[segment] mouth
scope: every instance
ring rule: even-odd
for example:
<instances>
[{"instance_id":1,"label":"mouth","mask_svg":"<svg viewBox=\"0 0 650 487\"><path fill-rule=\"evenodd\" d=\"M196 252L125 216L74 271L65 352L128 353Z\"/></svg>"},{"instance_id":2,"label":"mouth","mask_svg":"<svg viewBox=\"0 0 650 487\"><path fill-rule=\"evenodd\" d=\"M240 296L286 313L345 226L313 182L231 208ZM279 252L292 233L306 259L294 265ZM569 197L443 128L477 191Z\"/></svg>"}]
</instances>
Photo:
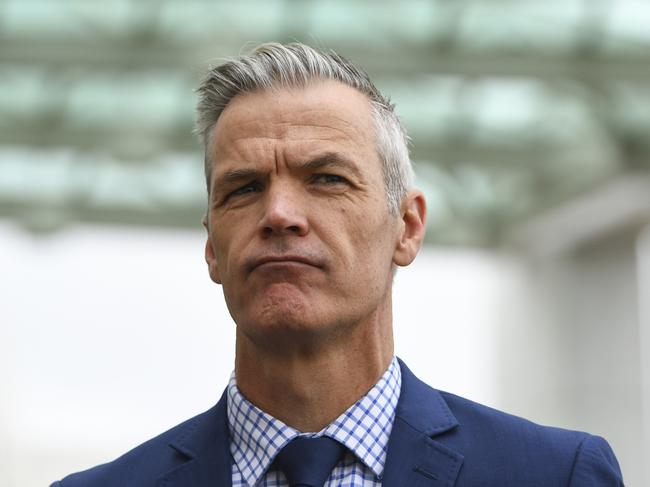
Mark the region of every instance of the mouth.
<instances>
[{"instance_id":1,"label":"mouth","mask_svg":"<svg viewBox=\"0 0 650 487\"><path fill-rule=\"evenodd\" d=\"M301 255L290 255L273 255L260 257L252 260L251 265L249 265L249 272L251 272L258 268L276 266L280 267L285 266L309 266L319 268L323 267L320 262L312 258Z\"/></svg>"}]
</instances>

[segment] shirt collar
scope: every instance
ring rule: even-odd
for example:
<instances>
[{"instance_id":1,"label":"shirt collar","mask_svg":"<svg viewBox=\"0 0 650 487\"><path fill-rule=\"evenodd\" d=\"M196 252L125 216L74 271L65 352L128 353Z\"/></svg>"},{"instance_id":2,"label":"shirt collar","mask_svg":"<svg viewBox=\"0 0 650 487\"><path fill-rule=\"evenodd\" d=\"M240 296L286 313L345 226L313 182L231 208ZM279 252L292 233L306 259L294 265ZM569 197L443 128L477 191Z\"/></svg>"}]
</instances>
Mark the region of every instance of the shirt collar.
<instances>
[{"instance_id":1,"label":"shirt collar","mask_svg":"<svg viewBox=\"0 0 650 487\"><path fill-rule=\"evenodd\" d=\"M401 386L401 371L395 356L388 368L373 388L324 429L316 433L302 433L261 410L248 401L240 392L236 383L236 376L233 371L228 385L227 400L228 422L231 436L230 449L233 459L243 478L250 487L256 485L266 472L281 449L290 441L299 436L328 436L343 444L380 479L382 475L386 459L387 447L394 419Z\"/></svg>"}]
</instances>

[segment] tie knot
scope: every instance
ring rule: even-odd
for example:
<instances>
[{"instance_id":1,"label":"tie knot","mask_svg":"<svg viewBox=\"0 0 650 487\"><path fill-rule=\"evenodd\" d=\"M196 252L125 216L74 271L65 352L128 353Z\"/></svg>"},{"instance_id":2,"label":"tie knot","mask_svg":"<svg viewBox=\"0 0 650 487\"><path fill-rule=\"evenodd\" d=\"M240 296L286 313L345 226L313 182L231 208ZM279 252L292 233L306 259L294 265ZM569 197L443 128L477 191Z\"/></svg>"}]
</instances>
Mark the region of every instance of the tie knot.
<instances>
[{"instance_id":1,"label":"tie knot","mask_svg":"<svg viewBox=\"0 0 650 487\"><path fill-rule=\"evenodd\" d=\"M344 446L335 440L327 437L311 438L298 437L286 445L276 457L275 464L285 475L291 487L322 487L336 464L344 452Z\"/></svg>"}]
</instances>

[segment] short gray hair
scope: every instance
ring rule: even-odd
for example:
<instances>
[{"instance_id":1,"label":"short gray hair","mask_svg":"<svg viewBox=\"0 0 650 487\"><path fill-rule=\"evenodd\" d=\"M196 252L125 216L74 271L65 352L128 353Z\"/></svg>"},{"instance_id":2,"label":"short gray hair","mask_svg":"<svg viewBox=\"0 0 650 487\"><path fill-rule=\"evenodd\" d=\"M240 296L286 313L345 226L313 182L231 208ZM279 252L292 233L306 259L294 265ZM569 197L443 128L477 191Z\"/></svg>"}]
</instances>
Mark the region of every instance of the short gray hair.
<instances>
[{"instance_id":1,"label":"short gray hair","mask_svg":"<svg viewBox=\"0 0 650 487\"><path fill-rule=\"evenodd\" d=\"M207 189L209 194L212 163L210 156L210 134L227 104L238 94L271 89L275 87L305 87L311 82L317 80L335 80L354 88L367 96L370 102L375 126L377 151L381 161L389 208L392 214L398 215L401 201L413 184L414 174L408 151L408 137L394 110L394 106L387 97L383 96L363 70L335 52L322 52L301 43L280 44L276 43L265 43L254 49L250 55L242 56L210 69L197 90L199 97L195 130L204 146L205 154L205 170Z\"/></svg>"}]
</instances>

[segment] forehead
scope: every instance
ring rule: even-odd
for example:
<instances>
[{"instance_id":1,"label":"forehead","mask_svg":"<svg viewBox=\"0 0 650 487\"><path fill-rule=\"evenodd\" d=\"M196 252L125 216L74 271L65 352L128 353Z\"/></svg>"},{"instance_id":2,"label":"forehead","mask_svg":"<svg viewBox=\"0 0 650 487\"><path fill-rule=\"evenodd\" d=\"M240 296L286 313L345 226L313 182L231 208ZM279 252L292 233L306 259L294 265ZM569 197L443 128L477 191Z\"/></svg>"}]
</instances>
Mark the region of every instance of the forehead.
<instances>
[{"instance_id":1,"label":"forehead","mask_svg":"<svg viewBox=\"0 0 650 487\"><path fill-rule=\"evenodd\" d=\"M235 154L243 155L277 146L280 141L287 157L293 153L326 148L347 151L351 153L376 152L374 123L369 99L357 90L339 82L329 80L311 84L304 88L279 88L242 94L234 97L222 113L213 130L211 152L217 162L228 160Z\"/></svg>"}]
</instances>

